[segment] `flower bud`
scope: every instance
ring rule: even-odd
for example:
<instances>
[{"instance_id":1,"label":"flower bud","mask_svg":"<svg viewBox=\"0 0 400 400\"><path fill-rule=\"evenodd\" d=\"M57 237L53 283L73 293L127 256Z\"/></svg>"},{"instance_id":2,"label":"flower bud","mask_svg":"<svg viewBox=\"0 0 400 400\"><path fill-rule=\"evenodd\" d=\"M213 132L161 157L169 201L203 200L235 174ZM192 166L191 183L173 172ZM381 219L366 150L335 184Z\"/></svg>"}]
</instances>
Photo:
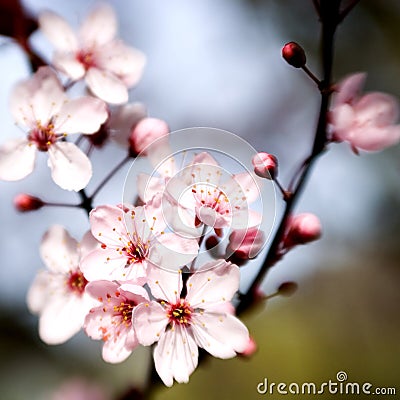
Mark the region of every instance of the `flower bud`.
<instances>
[{"instance_id":1,"label":"flower bud","mask_svg":"<svg viewBox=\"0 0 400 400\"><path fill-rule=\"evenodd\" d=\"M265 242L265 236L263 232L257 227L251 227L253 228L245 229L235 230L230 234L229 239L228 250L231 250L233 252L234 256L240 259L248 259L256 257L263 247Z\"/></svg>"},{"instance_id":2,"label":"flower bud","mask_svg":"<svg viewBox=\"0 0 400 400\"><path fill-rule=\"evenodd\" d=\"M275 179L278 173L278 162L276 157L268 153L260 152L253 156L252 163L254 167L254 171L257 176L268 179Z\"/></svg>"},{"instance_id":3,"label":"flower bud","mask_svg":"<svg viewBox=\"0 0 400 400\"><path fill-rule=\"evenodd\" d=\"M278 293L283 296L290 296L296 292L298 288L298 287L297 283L289 281L281 284L278 289Z\"/></svg>"},{"instance_id":4,"label":"flower bud","mask_svg":"<svg viewBox=\"0 0 400 400\"><path fill-rule=\"evenodd\" d=\"M295 42L290 42L286 44L285 44L283 48L282 49L282 56L285 60L287 63L296 68L301 68L305 66L306 62L306 57L305 53L303 49L300 45Z\"/></svg>"},{"instance_id":5,"label":"flower bud","mask_svg":"<svg viewBox=\"0 0 400 400\"><path fill-rule=\"evenodd\" d=\"M16 209L20 212L27 212L36 210L41 208L44 204L44 202L40 199L36 197L26 194L21 193L23 194L18 194L14 199L14 205Z\"/></svg>"},{"instance_id":6,"label":"flower bud","mask_svg":"<svg viewBox=\"0 0 400 400\"><path fill-rule=\"evenodd\" d=\"M284 242L285 247L292 247L299 244L305 244L317 240L321 235L321 224L319 218L313 214L309 213L302 213L304 214L299 214L290 218L289 223L288 230Z\"/></svg>"},{"instance_id":7,"label":"flower bud","mask_svg":"<svg viewBox=\"0 0 400 400\"><path fill-rule=\"evenodd\" d=\"M148 146L160 138L169 134L169 128L166 122L162 120L153 118L144 118L136 124L133 128L129 139L130 147L130 152L132 156L136 156L140 154ZM147 155L144 152L143 155Z\"/></svg>"}]
</instances>

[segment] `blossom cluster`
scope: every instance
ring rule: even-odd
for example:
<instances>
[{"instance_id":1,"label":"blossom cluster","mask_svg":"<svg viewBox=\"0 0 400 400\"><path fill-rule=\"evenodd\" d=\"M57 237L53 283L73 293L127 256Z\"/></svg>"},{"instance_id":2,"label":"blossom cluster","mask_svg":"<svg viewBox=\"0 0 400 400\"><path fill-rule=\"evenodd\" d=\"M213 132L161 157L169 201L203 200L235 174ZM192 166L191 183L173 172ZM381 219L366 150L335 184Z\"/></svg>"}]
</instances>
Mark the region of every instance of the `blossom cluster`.
<instances>
[{"instance_id":1,"label":"blossom cluster","mask_svg":"<svg viewBox=\"0 0 400 400\"><path fill-rule=\"evenodd\" d=\"M278 180L278 159L267 152L256 153L252 159L254 170L227 174L210 151L201 151L179 164L171 154L168 125L165 121L148 116L146 108L141 103L129 103L129 90L139 82L146 60L142 52L127 45L117 38L117 24L114 12L108 5L102 4L89 14L76 35L64 19L52 12L43 12L39 18L40 28L56 49L50 66L42 66L29 78L17 84L11 94L10 107L16 123L24 133L23 137L11 139L0 146L0 180L18 181L33 172L38 152L47 154L52 180L63 189L78 192L83 196L82 208L91 206L97 190L90 197L84 191L92 176L90 150L113 140L126 150L126 160L148 156L155 167L155 174L139 173L136 178L138 201L99 205L89 210L90 229L79 243L60 225L51 226L42 238L40 253L46 269L39 271L27 295L28 308L39 317L39 336L48 344L62 344L82 329L91 339L103 341L102 356L105 361L115 363L124 361L137 346L152 346L155 368L165 385L170 386L175 382L187 382L198 364L199 347L216 357L224 359L253 353L255 344L246 327L234 313L241 277L240 263L259 255L266 243L266 235L260 228L263 216L253 205L260 197L259 183L262 179L275 183L286 201L290 201L293 191L282 187ZM366 74L355 74L336 85L333 105L328 115L329 127L327 144L346 140L354 150L377 151L397 143L400 138L397 101L391 96L381 93L359 94ZM318 239L321 234L321 223L314 214L289 215L284 221L273 261L277 261L294 247ZM50 204L35 196L21 195L15 199L15 206L22 212L36 210ZM307 60L292 42L285 52L285 59L298 58L290 64L303 69ZM202 252L217 246L224 242L224 251L201 265L199 261ZM78 82L85 83L85 95L71 99L67 90ZM85 153L80 146L82 142L90 145ZM74 142L69 139L72 134L79 134Z\"/></svg>"}]
</instances>

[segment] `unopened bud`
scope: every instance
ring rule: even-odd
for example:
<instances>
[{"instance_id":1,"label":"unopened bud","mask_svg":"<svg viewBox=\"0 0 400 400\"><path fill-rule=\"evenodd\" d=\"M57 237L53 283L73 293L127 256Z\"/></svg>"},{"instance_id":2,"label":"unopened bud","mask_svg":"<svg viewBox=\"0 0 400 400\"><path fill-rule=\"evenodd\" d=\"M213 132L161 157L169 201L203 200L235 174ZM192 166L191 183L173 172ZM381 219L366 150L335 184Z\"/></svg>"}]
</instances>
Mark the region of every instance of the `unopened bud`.
<instances>
[{"instance_id":1,"label":"unopened bud","mask_svg":"<svg viewBox=\"0 0 400 400\"><path fill-rule=\"evenodd\" d=\"M302 213L304 214L299 214L290 218L289 222L288 231L284 240L285 244L285 247L292 247L299 244L305 244L316 240L320 238L321 234L321 223L319 219L316 215L309 213Z\"/></svg>"},{"instance_id":2,"label":"unopened bud","mask_svg":"<svg viewBox=\"0 0 400 400\"><path fill-rule=\"evenodd\" d=\"M130 147L130 152L132 156L136 156L144 151L148 146L162 137L168 135L169 131L169 128L166 122L162 120L154 118L144 118L136 124L133 128L129 139ZM147 155L144 152L143 155Z\"/></svg>"},{"instance_id":3,"label":"unopened bud","mask_svg":"<svg viewBox=\"0 0 400 400\"><path fill-rule=\"evenodd\" d=\"M252 163L254 167L254 171L257 176L268 179L274 179L278 174L278 162L276 157L268 153L260 152L253 156Z\"/></svg>"},{"instance_id":4,"label":"unopened bud","mask_svg":"<svg viewBox=\"0 0 400 400\"><path fill-rule=\"evenodd\" d=\"M256 257L263 247L265 243L265 236L263 232L257 227L254 227L246 229L235 230L230 234L229 239L228 249L232 251L235 256L240 259L250 259Z\"/></svg>"},{"instance_id":5,"label":"unopened bud","mask_svg":"<svg viewBox=\"0 0 400 400\"><path fill-rule=\"evenodd\" d=\"M17 210L21 212L27 212L36 210L41 208L44 204L44 202L40 199L36 197L26 194L18 194L14 199L14 205Z\"/></svg>"},{"instance_id":6,"label":"unopened bud","mask_svg":"<svg viewBox=\"0 0 400 400\"><path fill-rule=\"evenodd\" d=\"M306 57L305 53L303 49L300 45L295 42L290 42L286 44L285 44L283 48L282 49L282 56L285 60L287 63L296 68L301 68L305 66L306 62Z\"/></svg>"},{"instance_id":7,"label":"unopened bud","mask_svg":"<svg viewBox=\"0 0 400 400\"><path fill-rule=\"evenodd\" d=\"M289 281L281 284L278 289L278 293L283 296L290 296L296 292L298 288L298 284L294 282Z\"/></svg>"}]
</instances>

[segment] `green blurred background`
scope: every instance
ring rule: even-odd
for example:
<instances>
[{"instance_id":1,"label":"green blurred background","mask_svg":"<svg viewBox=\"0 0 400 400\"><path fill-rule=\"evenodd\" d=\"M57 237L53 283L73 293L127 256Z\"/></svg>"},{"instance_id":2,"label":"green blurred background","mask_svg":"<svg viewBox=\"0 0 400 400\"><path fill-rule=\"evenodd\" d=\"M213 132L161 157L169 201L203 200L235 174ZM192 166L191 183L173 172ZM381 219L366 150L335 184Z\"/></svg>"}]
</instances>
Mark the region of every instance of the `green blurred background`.
<instances>
[{"instance_id":1,"label":"green blurred background","mask_svg":"<svg viewBox=\"0 0 400 400\"><path fill-rule=\"evenodd\" d=\"M243 318L258 346L258 352L249 359L220 360L210 359L192 375L189 384L157 389L153 399L214 399L307 398L303 396L257 394L257 384L265 378L273 382L313 382L317 384L335 379L337 371L345 371L350 382L371 382L374 387L396 387L397 394L388 398L400 398L400 312L400 246L400 152L399 146L377 154L354 155L344 144L334 146L317 164L298 210L315 212L323 221L324 235L318 243L296 249L271 271L263 287L266 293L272 293L281 282L288 279L299 282L299 290L291 298L276 297ZM311 69L319 73L319 24L310 0L187 2L176 0L164 4L154 1L112 1L121 22L120 36L149 55L148 71L131 99L144 101L152 115L166 119L173 129L199 125L229 130L243 137L258 149L272 152L280 158L282 180L286 182L309 149L317 118L318 93L307 78L280 60L280 49L285 42L295 40L305 47ZM38 170L39 177L12 184L1 182L1 262L0 400L47 399L64 382L77 377L101 386L110 398L123 395L127 388L144 385L150 359L147 349L138 349L129 360L117 367L101 362L100 343L91 342L82 333L63 346L49 347L40 342L37 335L37 318L29 315L24 302L26 290L41 262L36 251L40 238L50 223L64 223L77 238L87 229L85 217L64 211L43 210L33 215L16 215L11 206L12 196L21 191L34 191L38 184L47 184L47 169ZM362 0L338 30L334 71L335 79L356 71L368 71L367 90L388 92L400 98L400 3L395 0ZM79 21L94 2L29 0L24 3L34 13L50 7L68 18ZM23 60L17 57L10 65L9 44L0 47L3 70L10 70ZM100 151L93 161L101 169L108 170L102 159L108 155ZM4 89L15 81L5 72L1 79ZM2 114L7 115L6 89L2 95ZM53 197L61 194L49 184L44 190ZM117 198L108 193L100 200L116 202ZM324 399L353 397L323 394ZM244 273L249 274L256 264L244 268ZM119 150L113 148L110 161ZM115 187L123 182L123 172ZM11 121L6 129L13 130Z\"/></svg>"}]
</instances>

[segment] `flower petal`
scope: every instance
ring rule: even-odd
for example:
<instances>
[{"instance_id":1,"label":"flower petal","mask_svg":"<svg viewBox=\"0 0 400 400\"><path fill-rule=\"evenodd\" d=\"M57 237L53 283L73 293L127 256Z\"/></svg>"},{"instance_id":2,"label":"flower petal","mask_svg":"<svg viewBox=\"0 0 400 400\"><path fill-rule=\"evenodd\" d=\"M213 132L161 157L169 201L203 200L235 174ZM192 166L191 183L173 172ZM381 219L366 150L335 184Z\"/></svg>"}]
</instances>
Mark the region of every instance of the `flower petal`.
<instances>
[{"instance_id":1,"label":"flower petal","mask_svg":"<svg viewBox=\"0 0 400 400\"><path fill-rule=\"evenodd\" d=\"M352 131L352 135L349 139L350 143L354 146L361 149L368 151L378 151L396 144L400 141L400 125L395 125L397 126L379 127L369 126L360 128Z\"/></svg>"},{"instance_id":2,"label":"flower petal","mask_svg":"<svg viewBox=\"0 0 400 400\"><path fill-rule=\"evenodd\" d=\"M76 133L80 132L86 134L90 134L98 131L100 125L104 123L108 117L107 109L105 103L98 99L87 96L80 98L71 100L65 103L60 110L54 123L56 133Z\"/></svg>"},{"instance_id":3,"label":"flower petal","mask_svg":"<svg viewBox=\"0 0 400 400\"><path fill-rule=\"evenodd\" d=\"M111 72L105 70L101 70L97 68L90 68L86 75L86 82L91 91L98 97L103 100L109 103L114 104L122 104L128 102L128 91L126 85L115 75Z\"/></svg>"},{"instance_id":4,"label":"flower petal","mask_svg":"<svg viewBox=\"0 0 400 400\"><path fill-rule=\"evenodd\" d=\"M68 51L74 51L78 48L78 44L77 39L75 34L67 22L63 18L56 14L50 11L43 11L39 16L39 25L41 30L47 38L54 46L57 50Z\"/></svg>"},{"instance_id":5,"label":"flower petal","mask_svg":"<svg viewBox=\"0 0 400 400\"><path fill-rule=\"evenodd\" d=\"M66 229L59 225L52 225L44 235L41 242L40 249L41 258L51 272L66 273L77 270L79 261L78 244L76 240L72 237L71 237Z\"/></svg>"},{"instance_id":6,"label":"flower petal","mask_svg":"<svg viewBox=\"0 0 400 400\"><path fill-rule=\"evenodd\" d=\"M0 180L12 181L19 180L27 176L33 171L36 157L36 147L29 144L28 140L24 138L19 138L17 139L13 139L6 142L0 146Z\"/></svg>"},{"instance_id":7,"label":"flower petal","mask_svg":"<svg viewBox=\"0 0 400 400\"><path fill-rule=\"evenodd\" d=\"M215 312L205 312L202 314L196 313L191 316L193 321L192 328L194 337L197 344L215 357L225 359L234 357L238 353L243 352L247 346L249 338L249 334L245 325L233 315Z\"/></svg>"},{"instance_id":8,"label":"flower petal","mask_svg":"<svg viewBox=\"0 0 400 400\"><path fill-rule=\"evenodd\" d=\"M359 97L365 81L367 74L365 73L357 73L351 75L347 77L339 83L339 85L337 89L337 93L334 99L334 107L343 104L353 104Z\"/></svg>"},{"instance_id":9,"label":"flower petal","mask_svg":"<svg viewBox=\"0 0 400 400\"><path fill-rule=\"evenodd\" d=\"M138 342L133 328L130 329L132 330L122 337L106 340L103 346L102 353L103 360L109 363L113 363L113 364L122 362L128 358L131 354L134 348L138 346Z\"/></svg>"},{"instance_id":10,"label":"flower petal","mask_svg":"<svg viewBox=\"0 0 400 400\"><path fill-rule=\"evenodd\" d=\"M85 48L97 47L109 42L115 37L117 30L117 21L115 13L112 7L106 4L100 4L88 15L82 24L79 34Z\"/></svg>"},{"instance_id":11,"label":"flower petal","mask_svg":"<svg viewBox=\"0 0 400 400\"><path fill-rule=\"evenodd\" d=\"M168 320L165 309L158 303L154 301L147 303L142 303L135 307L132 317L133 324L139 343L145 346L148 346L159 340L162 334L163 334L168 323Z\"/></svg>"},{"instance_id":12,"label":"flower petal","mask_svg":"<svg viewBox=\"0 0 400 400\"><path fill-rule=\"evenodd\" d=\"M252 203L260 197L260 190L255 180L254 176L247 172L233 175L231 179L222 186L227 197L231 201L237 197L241 199L244 202Z\"/></svg>"},{"instance_id":13,"label":"flower petal","mask_svg":"<svg viewBox=\"0 0 400 400\"><path fill-rule=\"evenodd\" d=\"M167 330L154 349L154 360L156 370L165 385L170 387L173 383L173 379L180 383L188 383L190 374L196 369L198 362L198 348L192 336L188 330L176 324L174 329Z\"/></svg>"},{"instance_id":14,"label":"flower petal","mask_svg":"<svg viewBox=\"0 0 400 400\"><path fill-rule=\"evenodd\" d=\"M203 308L207 308L208 305L212 305L218 303L222 303L231 300L233 296L237 291L239 287L240 275L239 269L236 265L229 263L224 260L218 260L207 263L203 266L188 279L187 284L188 289L186 299L190 304L194 308L198 307Z\"/></svg>"},{"instance_id":15,"label":"flower petal","mask_svg":"<svg viewBox=\"0 0 400 400\"><path fill-rule=\"evenodd\" d=\"M83 64L76 58L76 53L68 52L69 53L61 52L56 52L53 57L53 63L56 68L65 74L74 81L80 80L84 76L86 72Z\"/></svg>"},{"instance_id":16,"label":"flower petal","mask_svg":"<svg viewBox=\"0 0 400 400\"><path fill-rule=\"evenodd\" d=\"M99 248L100 244L94 237L91 232L92 231L87 231L84 235L82 239L79 244L79 248L80 256L81 259L92 251L96 249L97 248Z\"/></svg>"},{"instance_id":17,"label":"flower petal","mask_svg":"<svg viewBox=\"0 0 400 400\"><path fill-rule=\"evenodd\" d=\"M152 295L159 300L166 300L168 303L173 304L180 298L180 294L182 290L182 271L175 272L167 271L154 266L147 269L147 283L151 290Z\"/></svg>"},{"instance_id":18,"label":"flower petal","mask_svg":"<svg viewBox=\"0 0 400 400\"><path fill-rule=\"evenodd\" d=\"M28 291L27 296L27 304L30 312L34 314L39 314L47 303L49 282L51 281L52 275L49 271L43 270L39 270L35 278Z\"/></svg>"},{"instance_id":19,"label":"flower petal","mask_svg":"<svg viewBox=\"0 0 400 400\"><path fill-rule=\"evenodd\" d=\"M92 168L91 163L87 156L74 144L69 142L57 142L48 149L49 157L48 164L51 170L53 181L63 189L78 191L86 187L92 175Z\"/></svg>"}]
</instances>

